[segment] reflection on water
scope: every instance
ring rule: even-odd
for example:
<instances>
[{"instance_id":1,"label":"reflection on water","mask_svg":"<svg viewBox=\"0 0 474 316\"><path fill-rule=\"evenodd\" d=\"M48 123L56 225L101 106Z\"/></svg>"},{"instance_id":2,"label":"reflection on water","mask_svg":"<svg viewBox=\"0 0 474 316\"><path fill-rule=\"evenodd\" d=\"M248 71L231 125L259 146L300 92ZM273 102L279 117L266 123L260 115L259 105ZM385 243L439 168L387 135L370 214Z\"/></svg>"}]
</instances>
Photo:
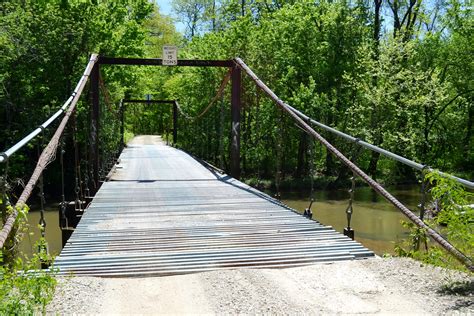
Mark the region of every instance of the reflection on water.
<instances>
[{"instance_id":1,"label":"reflection on water","mask_svg":"<svg viewBox=\"0 0 474 316\"><path fill-rule=\"evenodd\" d=\"M400 222L407 219L404 215L391 204L387 202L375 192L368 187L356 188L355 197L355 201L353 204L353 213L351 225L355 231L355 238L365 246L380 255L387 253L393 253L395 243L407 237L408 233L402 226ZM315 201L312 208L313 214L313 218L325 225L331 226L337 231L342 232L343 228L347 225L347 218L345 212L348 205L349 195L347 190L334 190L330 191L315 191ZM415 186L405 186L388 189L389 192L411 209L414 210L419 202L419 188ZM291 192L282 194L282 199L284 203L300 212L309 206L309 194Z\"/></svg>"},{"instance_id":2,"label":"reflection on water","mask_svg":"<svg viewBox=\"0 0 474 316\"><path fill-rule=\"evenodd\" d=\"M50 254L54 255L58 255L61 250L62 244L61 235L61 231L59 227L59 217L58 209L50 208L45 211L46 231L45 237L48 244ZM24 253L28 257L37 251L35 244L38 240L40 236L40 231L38 227L40 216L40 212L32 208L28 214L28 220L30 227L29 231L34 234L31 236L26 235L20 245L20 251Z\"/></svg>"}]
</instances>

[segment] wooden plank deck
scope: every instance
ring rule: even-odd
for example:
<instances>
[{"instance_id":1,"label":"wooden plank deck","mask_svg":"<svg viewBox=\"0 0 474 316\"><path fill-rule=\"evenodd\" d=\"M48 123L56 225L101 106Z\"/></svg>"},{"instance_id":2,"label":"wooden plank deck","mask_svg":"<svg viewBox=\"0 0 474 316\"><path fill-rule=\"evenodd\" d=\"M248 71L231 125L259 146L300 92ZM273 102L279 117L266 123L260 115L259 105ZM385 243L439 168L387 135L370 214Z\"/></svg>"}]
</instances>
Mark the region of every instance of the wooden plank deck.
<instances>
[{"instance_id":1,"label":"wooden plank deck","mask_svg":"<svg viewBox=\"0 0 474 316\"><path fill-rule=\"evenodd\" d=\"M373 252L328 227L304 217L270 197L228 176L211 171L183 151L161 144L151 137L145 137L125 148L120 157L120 162L110 181L104 183L83 216L79 224L54 264L61 274L69 274L95 276L125 276L170 275L242 267L276 268L306 265L314 263L372 257Z\"/></svg>"}]
</instances>

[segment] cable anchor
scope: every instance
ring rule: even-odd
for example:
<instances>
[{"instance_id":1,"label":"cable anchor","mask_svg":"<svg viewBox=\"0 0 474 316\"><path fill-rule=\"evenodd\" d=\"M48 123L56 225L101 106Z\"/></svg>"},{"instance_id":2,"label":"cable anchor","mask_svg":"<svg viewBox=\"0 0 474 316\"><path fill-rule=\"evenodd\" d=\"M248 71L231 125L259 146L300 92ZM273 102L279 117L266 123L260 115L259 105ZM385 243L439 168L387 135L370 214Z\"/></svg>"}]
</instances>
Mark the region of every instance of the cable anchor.
<instances>
[{"instance_id":1,"label":"cable anchor","mask_svg":"<svg viewBox=\"0 0 474 316\"><path fill-rule=\"evenodd\" d=\"M351 188L349 191L350 196L349 203L348 207L346 209L347 225L348 226L344 228L343 234L348 237L354 240L354 231L352 227L351 229L351 220L353 212L353 205L355 189L355 180L356 178L354 173L353 176L349 179L351 179Z\"/></svg>"},{"instance_id":2,"label":"cable anchor","mask_svg":"<svg viewBox=\"0 0 474 316\"><path fill-rule=\"evenodd\" d=\"M304 211L303 216L308 218L311 219L312 219L313 214L311 208L314 201L314 200L315 199L311 198L309 206Z\"/></svg>"}]
</instances>

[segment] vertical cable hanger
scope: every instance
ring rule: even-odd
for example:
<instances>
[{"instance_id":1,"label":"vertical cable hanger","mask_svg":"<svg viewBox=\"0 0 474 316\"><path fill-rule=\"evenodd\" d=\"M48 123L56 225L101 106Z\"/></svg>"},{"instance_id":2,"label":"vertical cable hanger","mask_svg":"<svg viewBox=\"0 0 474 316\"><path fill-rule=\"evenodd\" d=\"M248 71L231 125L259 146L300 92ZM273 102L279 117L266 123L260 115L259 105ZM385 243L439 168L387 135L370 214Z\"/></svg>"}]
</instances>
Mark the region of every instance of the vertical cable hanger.
<instances>
[{"instance_id":1,"label":"vertical cable hanger","mask_svg":"<svg viewBox=\"0 0 474 316\"><path fill-rule=\"evenodd\" d=\"M225 112L225 108L224 110L225 105L224 96L224 92L221 97L221 105L219 111L219 136L218 134L219 142L219 150L218 148L219 154L219 166L221 170L224 170L224 142L223 138L224 122L225 116L224 118Z\"/></svg>"},{"instance_id":2,"label":"vertical cable hanger","mask_svg":"<svg viewBox=\"0 0 474 316\"><path fill-rule=\"evenodd\" d=\"M276 189L275 198L279 200L281 200L280 188L282 171L281 173L282 163L282 156L283 126L283 110L280 109L279 113L280 113L279 117L278 132L276 136L277 138L277 155L276 168L275 183Z\"/></svg>"},{"instance_id":3,"label":"vertical cable hanger","mask_svg":"<svg viewBox=\"0 0 474 316\"><path fill-rule=\"evenodd\" d=\"M421 179L420 196L420 204L419 202L418 207L420 214L420 220L424 221L426 209L426 203L428 188L428 182L426 179L426 172L430 169L428 165L424 165L421 171L422 181ZM428 245L425 232L419 229L418 232L415 236L413 242L413 247L415 250L419 250L421 241L423 241L425 250L428 250Z\"/></svg>"},{"instance_id":4,"label":"vertical cable hanger","mask_svg":"<svg viewBox=\"0 0 474 316\"><path fill-rule=\"evenodd\" d=\"M355 236L355 230L351 227L351 223L353 212L353 208L354 198L356 186L356 174L353 170L351 178L351 187L348 192L349 192L349 200L348 205L345 211L347 220L347 227L344 228L343 233L346 236L354 240ZM352 162L356 163L361 151L361 147L357 145L360 139L356 138L353 144L353 155Z\"/></svg>"},{"instance_id":5,"label":"vertical cable hanger","mask_svg":"<svg viewBox=\"0 0 474 316\"><path fill-rule=\"evenodd\" d=\"M47 256L49 253L48 245L45 239L46 222L45 217L45 206L46 200L45 202L44 187L44 171L40 174L38 183L39 193L38 195L40 200L40 212L39 227L41 236L40 240L38 244L38 253L41 259L41 268L46 268L50 265L46 261L44 256ZM40 141L38 145L38 157L40 157L44 142L43 134L40 138Z\"/></svg>"},{"instance_id":6,"label":"vertical cable hanger","mask_svg":"<svg viewBox=\"0 0 474 316\"><path fill-rule=\"evenodd\" d=\"M80 168L79 153L77 137L77 129L76 110L72 114L72 134L74 149L74 167L75 189L75 211L82 211L81 189L80 176Z\"/></svg>"},{"instance_id":7,"label":"vertical cable hanger","mask_svg":"<svg viewBox=\"0 0 474 316\"><path fill-rule=\"evenodd\" d=\"M309 167L310 187L310 200L308 208L305 209L303 213L304 216L309 218L310 220L313 217L312 206L315 200L314 193L314 159L313 155L314 145L314 140L315 139L311 138L309 139L308 150ZM306 133L303 137L307 137Z\"/></svg>"},{"instance_id":8,"label":"vertical cable hanger","mask_svg":"<svg viewBox=\"0 0 474 316\"><path fill-rule=\"evenodd\" d=\"M65 184L64 177L65 179L64 172L64 156L65 152L64 145L64 137L63 137L60 142L60 158L61 180L61 192L60 213L60 226L61 230L68 229L69 225L68 220L66 214L67 203L65 199Z\"/></svg>"},{"instance_id":9,"label":"vertical cable hanger","mask_svg":"<svg viewBox=\"0 0 474 316\"><path fill-rule=\"evenodd\" d=\"M255 116L256 124L255 122L256 141L254 145L256 152L257 168L256 173L257 171L257 179L256 186L259 190L261 178L260 180L261 173L260 170L261 159L259 146L260 142L261 131L260 112L260 89L256 88L256 112Z\"/></svg>"}]
</instances>

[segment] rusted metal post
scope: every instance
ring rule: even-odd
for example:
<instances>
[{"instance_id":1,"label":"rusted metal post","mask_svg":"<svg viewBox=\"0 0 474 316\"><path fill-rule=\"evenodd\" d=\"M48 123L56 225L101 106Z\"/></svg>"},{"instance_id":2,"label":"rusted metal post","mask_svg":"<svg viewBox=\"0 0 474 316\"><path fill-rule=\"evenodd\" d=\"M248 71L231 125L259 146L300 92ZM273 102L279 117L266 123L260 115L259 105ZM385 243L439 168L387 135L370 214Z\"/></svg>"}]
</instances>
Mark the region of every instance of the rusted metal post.
<instances>
[{"instance_id":1,"label":"rusted metal post","mask_svg":"<svg viewBox=\"0 0 474 316\"><path fill-rule=\"evenodd\" d=\"M99 145L100 123L100 115L99 92L99 77L100 67L97 63L93 68L91 74L90 80L91 88L91 111L90 134L90 165L93 171L93 180L98 188L99 185L99 165L100 161L99 152Z\"/></svg>"},{"instance_id":2,"label":"rusted metal post","mask_svg":"<svg viewBox=\"0 0 474 316\"><path fill-rule=\"evenodd\" d=\"M121 138L120 151L122 151L125 145L124 140L124 117L125 105L123 102L123 100L121 100L120 103L120 117L121 121L120 130Z\"/></svg>"},{"instance_id":3,"label":"rusted metal post","mask_svg":"<svg viewBox=\"0 0 474 316\"><path fill-rule=\"evenodd\" d=\"M176 101L174 101L173 104L173 144L177 145L177 141L178 123L178 109Z\"/></svg>"},{"instance_id":4,"label":"rusted metal post","mask_svg":"<svg viewBox=\"0 0 474 316\"><path fill-rule=\"evenodd\" d=\"M237 66L232 67L231 79L232 83L231 96L231 138L230 161L230 170L231 176L236 179L240 179L240 132L241 110L241 69Z\"/></svg>"}]
</instances>

